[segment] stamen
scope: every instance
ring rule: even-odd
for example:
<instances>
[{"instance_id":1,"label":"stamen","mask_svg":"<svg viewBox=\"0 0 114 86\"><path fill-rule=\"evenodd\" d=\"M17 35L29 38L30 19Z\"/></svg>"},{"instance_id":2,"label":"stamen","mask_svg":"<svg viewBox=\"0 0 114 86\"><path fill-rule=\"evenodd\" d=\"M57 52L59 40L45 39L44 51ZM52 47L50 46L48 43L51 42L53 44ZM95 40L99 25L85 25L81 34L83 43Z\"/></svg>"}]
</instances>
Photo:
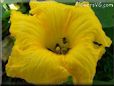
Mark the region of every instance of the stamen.
<instances>
[{"instance_id":1,"label":"stamen","mask_svg":"<svg viewBox=\"0 0 114 86\"><path fill-rule=\"evenodd\" d=\"M58 54L61 54L61 48L59 44L57 43L55 47L55 48L54 52Z\"/></svg>"},{"instance_id":2,"label":"stamen","mask_svg":"<svg viewBox=\"0 0 114 86\"><path fill-rule=\"evenodd\" d=\"M58 45L58 47L56 47L55 51L57 54L61 54L61 49Z\"/></svg>"},{"instance_id":3,"label":"stamen","mask_svg":"<svg viewBox=\"0 0 114 86\"><path fill-rule=\"evenodd\" d=\"M66 38L64 36L63 41L63 43L66 44L67 42Z\"/></svg>"}]
</instances>

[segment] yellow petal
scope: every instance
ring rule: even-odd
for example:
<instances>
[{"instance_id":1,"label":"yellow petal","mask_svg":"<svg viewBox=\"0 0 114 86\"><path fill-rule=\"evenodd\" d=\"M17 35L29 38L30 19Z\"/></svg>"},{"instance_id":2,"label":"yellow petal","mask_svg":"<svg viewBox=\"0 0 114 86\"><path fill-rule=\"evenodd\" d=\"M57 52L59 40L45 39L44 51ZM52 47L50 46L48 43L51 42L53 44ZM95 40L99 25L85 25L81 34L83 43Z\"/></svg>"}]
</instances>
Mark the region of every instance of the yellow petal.
<instances>
[{"instance_id":1,"label":"yellow petal","mask_svg":"<svg viewBox=\"0 0 114 86\"><path fill-rule=\"evenodd\" d=\"M21 45L26 45L24 46L29 47L31 45L35 45L39 46L40 44L40 46L44 44L44 35L45 37L44 33L45 33L42 27L42 25L41 27L37 20L34 16L26 15L16 11L12 11L11 18L10 17L11 22L10 31L11 35L15 37L16 38L16 42L14 43L17 43Z\"/></svg>"},{"instance_id":2,"label":"yellow petal","mask_svg":"<svg viewBox=\"0 0 114 86\"><path fill-rule=\"evenodd\" d=\"M51 42L47 42L46 45L48 47L54 48L55 44L56 43L57 43L61 44L61 40L63 37L67 37L66 36L65 30L67 29L67 24L71 22L69 21L72 15L71 12L72 14L72 9L75 7L67 5L55 2L56 1L48 1L46 2L30 2L30 5L31 9L30 13L37 17L37 18L40 22L41 25L44 26L45 30L45 32L48 32L45 34L50 36L49 38L47 35L46 40L46 41L50 41Z\"/></svg>"},{"instance_id":3,"label":"yellow petal","mask_svg":"<svg viewBox=\"0 0 114 86\"><path fill-rule=\"evenodd\" d=\"M101 44L106 47L109 47L111 44L112 43L109 37L107 37L105 33L102 29L102 28L101 24L96 16L89 5L89 3L85 2L81 3L77 3L76 6L75 11L74 9L73 15L76 15L72 17L73 19L70 23L68 27L67 34L70 42L72 42L71 46L75 44L76 42L80 41L80 40L85 38L88 37L89 34L93 34L90 36L94 37L92 39L92 41L95 41ZM85 6L82 5L86 4L85 5ZM87 7L86 5L87 3Z\"/></svg>"},{"instance_id":4,"label":"yellow petal","mask_svg":"<svg viewBox=\"0 0 114 86\"><path fill-rule=\"evenodd\" d=\"M69 52L66 56L65 59L67 69L70 70L70 73L73 74L71 75L75 77L76 83L77 84L92 84L94 76L96 72L96 68L97 62L99 58L99 56L100 58L102 54L103 55L105 51L105 48L103 47L95 48L93 43L92 42L87 40L86 42L86 40L84 41L81 43L80 43L75 47L71 50Z\"/></svg>"},{"instance_id":5,"label":"yellow petal","mask_svg":"<svg viewBox=\"0 0 114 86\"><path fill-rule=\"evenodd\" d=\"M41 22L41 23L44 27L45 28L49 28L45 31L49 34L50 34L51 38L47 38L48 41L49 39L51 43L50 44L46 44L50 47L54 45L55 41L59 43L60 43L60 39L62 39L62 37L67 37L70 42L72 42L71 46L72 48L72 44L73 46L75 42L80 41L80 37L81 38L85 39L83 38L89 35L88 34L92 33L94 37L93 36L93 41L95 41L107 47L109 47L111 45L111 41L110 38L108 38L102 29L102 27L99 21L89 5L89 3L87 2L77 3L76 6L71 6L58 3L54 1L50 1L52 2L30 2L31 9L30 13L31 13L37 17ZM82 6L83 5L85 6ZM48 16L50 17L47 17Z\"/></svg>"},{"instance_id":6,"label":"yellow petal","mask_svg":"<svg viewBox=\"0 0 114 86\"><path fill-rule=\"evenodd\" d=\"M52 53L52 52L39 48L41 49L34 50L34 49L28 52L23 51L19 49L17 45L13 48L12 54L9 59L8 62L8 64L6 66L6 72L8 76L12 77L16 77L24 79L28 82L30 83L39 84L56 84L63 83L67 78L70 74L68 72L63 66L62 59L64 57L60 56L56 56L58 55Z\"/></svg>"}]
</instances>

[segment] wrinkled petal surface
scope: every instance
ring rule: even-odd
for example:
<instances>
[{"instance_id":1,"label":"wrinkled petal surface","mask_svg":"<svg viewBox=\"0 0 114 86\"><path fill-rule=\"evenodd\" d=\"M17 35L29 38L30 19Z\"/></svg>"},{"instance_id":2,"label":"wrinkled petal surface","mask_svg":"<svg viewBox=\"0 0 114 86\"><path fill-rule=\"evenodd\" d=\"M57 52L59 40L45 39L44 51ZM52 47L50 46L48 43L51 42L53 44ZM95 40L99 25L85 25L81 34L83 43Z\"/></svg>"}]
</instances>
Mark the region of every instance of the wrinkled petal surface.
<instances>
[{"instance_id":1,"label":"wrinkled petal surface","mask_svg":"<svg viewBox=\"0 0 114 86\"><path fill-rule=\"evenodd\" d=\"M29 82L35 84L56 84L64 82L68 77L68 76L72 76L73 78L74 83L79 84L91 84L93 80L96 70L97 62L102 56L105 52L105 47L109 47L111 45L111 41L106 35L102 29L102 27L99 21L92 10L90 6L81 6L81 3L79 3L74 6L67 5L63 4L53 1L45 1L41 2L31 1L30 4L31 9L30 11L31 15L21 14L23 13L13 11L11 17L11 24L10 31L11 35L15 37L16 39L11 55L6 66L6 72L8 76L14 77L18 77L24 79ZM69 51L66 55L59 55L48 50L47 48L54 49L56 43L59 43L63 47L62 38L66 37L68 40L70 50ZM96 45L94 42L101 44L101 46ZM86 2L82 2L86 5L89 4Z\"/></svg>"}]
</instances>

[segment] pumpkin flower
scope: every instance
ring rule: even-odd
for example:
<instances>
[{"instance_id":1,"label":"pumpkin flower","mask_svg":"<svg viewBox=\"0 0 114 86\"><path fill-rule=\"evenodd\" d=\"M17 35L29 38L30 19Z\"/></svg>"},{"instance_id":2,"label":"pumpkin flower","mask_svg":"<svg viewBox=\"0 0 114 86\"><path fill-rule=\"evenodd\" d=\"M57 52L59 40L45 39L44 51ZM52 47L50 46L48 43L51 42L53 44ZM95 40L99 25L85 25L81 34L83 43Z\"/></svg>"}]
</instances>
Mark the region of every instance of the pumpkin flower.
<instances>
[{"instance_id":1,"label":"pumpkin flower","mask_svg":"<svg viewBox=\"0 0 114 86\"><path fill-rule=\"evenodd\" d=\"M75 84L92 84L94 76L96 72L96 68L98 60L100 59L105 52L105 47L109 47L111 44L111 40L106 35L102 29L102 27L97 17L88 4L88 2L79 2L74 5L75 6L63 4L55 1L32 1L31 0L30 5L31 10L29 15L16 11L12 11L11 18L10 17L11 22L10 31L11 34L16 40L12 49L12 51L7 64L6 67L6 72L8 76L13 77L17 77L25 80L30 83L37 84L60 84L66 81L69 76L72 76L74 85ZM84 6L81 5L84 4Z\"/></svg>"}]
</instances>

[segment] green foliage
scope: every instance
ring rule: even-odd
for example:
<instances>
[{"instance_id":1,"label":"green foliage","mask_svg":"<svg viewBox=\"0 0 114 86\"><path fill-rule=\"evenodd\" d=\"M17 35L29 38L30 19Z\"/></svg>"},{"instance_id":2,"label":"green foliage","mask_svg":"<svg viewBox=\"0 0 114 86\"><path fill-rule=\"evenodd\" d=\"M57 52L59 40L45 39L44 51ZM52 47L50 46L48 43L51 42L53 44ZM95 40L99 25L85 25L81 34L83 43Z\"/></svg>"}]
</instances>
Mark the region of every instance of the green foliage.
<instances>
[{"instance_id":1,"label":"green foliage","mask_svg":"<svg viewBox=\"0 0 114 86\"><path fill-rule=\"evenodd\" d=\"M55 1L66 4L75 4L76 0L55 0Z\"/></svg>"},{"instance_id":2,"label":"green foliage","mask_svg":"<svg viewBox=\"0 0 114 86\"><path fill-rule=\"evenodd\" d=\"M95 80L93 83L93 85L96 85L94 86L99 85L105 85L109 86L112 85L113 86L114 84L114 79L109 81L108 82Z\"/></svg>"},{"instance_id":3,"label":"green foliage","mask_svg":"<svg viewBox=\"0 0 114 86\"><path fill-rule=\"evenodd\" d=\"M73 80L72 76L69 76L65 82L62 84L67 85L73 85Z\"/></svg>"},{"instance_id":4,"label":"green foliage","mask_svg":"<svg viewBox=\"0 0 114 86\"><path fill-rule=\"evenodd\" d=\"M98 61L96 74L94 78L94 80L107 81L114 79L113 78L113 54L112 45L110 48L106 48L106 53L102 56L101 60Z\"/></svg>"},{"instance_id":5,"label":"green foliage","mask_svg":"<svg viewBox=\"0 0 114 86\"><path fill-rule=\"evenodd\" d=\"M7 4L2 4L2 38L5 39L3 38L9 34L10 21L9 23L10 13L10 12L9 8Z\"/></svg>"},{"instance_id":6,"label":"green foliage","mask_svg":"<svg viewBox=\"0 0 114 86\"><path fill-rule=\"evenodd\" d=\"M9 36L5 37L5 38L2 42L2 59L5 63L6 62L10 55L12 50L12 48L14 44L14 38L10 36Z\"/></svg>"},{"instance_id":7,"label":"green foliage","mask_svg":"<svg viewBox=\"0 0 114 86\"><path fill-rule=\"evenodd\" d=\"M102 7L92 7L95 12L95 14L97 15L98 18L98 17L101 23L102 23L103 28L114 27L114 13L113 13L114 12L114 3L101 3L101 4L99 4L98 6L102 6ZM110 4L110 7L106 7L105 5L107 4L108 5ZM111 6L111 5L113 5ZM113 7L112 7L113 6ZM113 29L114 29L114 28Z\"/></svg>"},{"instance_id":8,"label":"green foliage","mask_svg":"<svg viewBox=\"0 0 114 86\"><path fill-rule=\"evenodd\" d=\"M24 13L28 14L30 9L29 4L27 3L17 3L20 7L21 8L17 10L20 11L23 13Z\"/></svg>"}]
</instances>

